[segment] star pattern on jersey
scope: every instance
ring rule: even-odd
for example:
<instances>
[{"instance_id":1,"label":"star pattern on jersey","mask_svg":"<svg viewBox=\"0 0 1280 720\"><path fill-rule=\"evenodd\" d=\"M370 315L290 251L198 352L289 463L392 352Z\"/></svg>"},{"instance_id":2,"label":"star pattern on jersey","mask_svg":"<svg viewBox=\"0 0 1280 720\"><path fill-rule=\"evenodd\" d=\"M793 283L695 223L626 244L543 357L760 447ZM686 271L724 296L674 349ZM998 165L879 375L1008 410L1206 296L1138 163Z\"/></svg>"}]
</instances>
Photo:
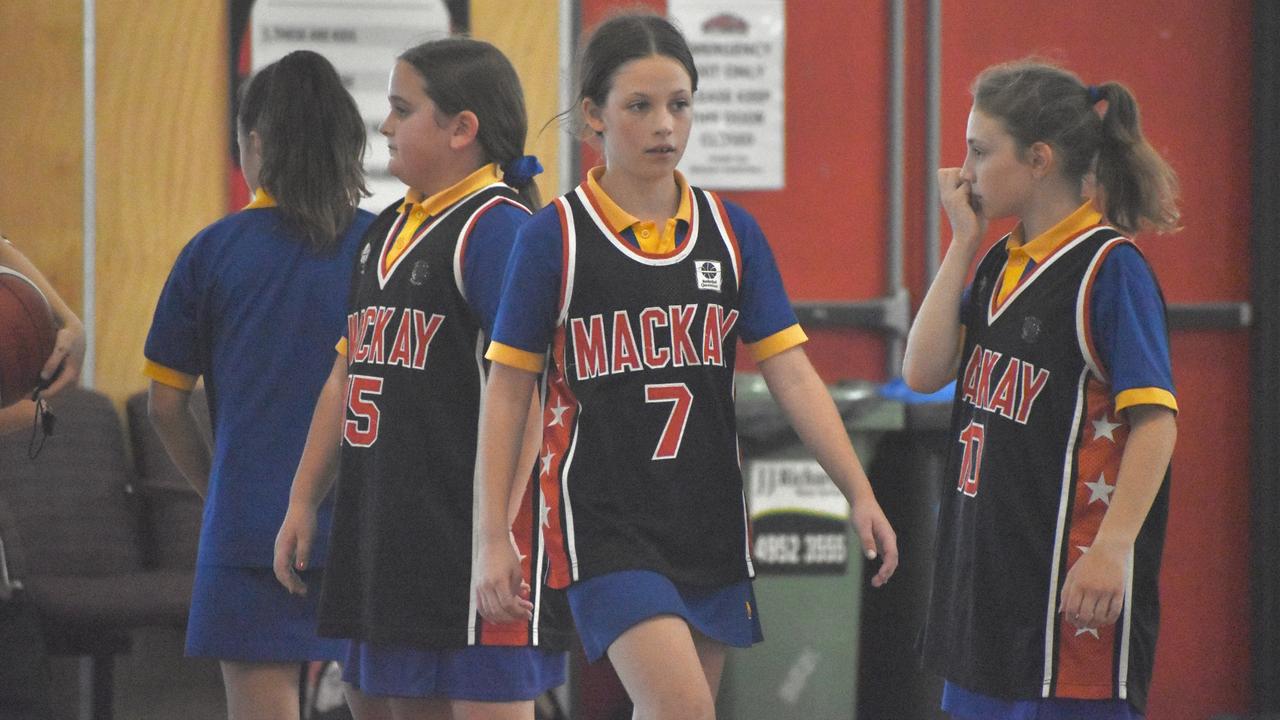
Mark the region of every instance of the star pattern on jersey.
<instances>
[{"instance_id":1,"label":"star pattern on jersey","mask_svg":"<svg viewBox=\"0 0 1280 720\"><path fill-rule=\"evenodd\" d=\"M1113 435L1113 431L1120 427L1122 424L1110 422L1105 412L1100 419L1091 421L1093 426L1095 439L1106 438L1115 444L1115 439Z\"/></svg>"},{"instance_id":2,"label":"star pattern on jersey","mask_svg":"<svg viewBox=\"0 0 1280 720\"><path fill-rule=\"evenodd\" d=\"M1115 485L1109 485L1106 481L1105 474L1100 474L1098 479L1093 482L1086 482L1084 485L1090 489L1090 496L1088 504L1101 500L1105 505L1110 506L1110 497L1115 489Z\"/></svg>"},{"instance_id":3,"label":"star pattern on jersey","mask_svg":"<svg viewBox=\"0 0 1280 720\"><path fill-rule=\"evenodd\" d=\"M541 465L540 476L548 474L554 454L548 446L545 451L545 455L540 457Z\"/></svg>"},{"instance_id":4,"label":"star pattern on jersey","mask_svg":"<svg viewBox=\"0 0 1280 720\"><path fill-rule=\"evenodd\" d=\"M561 404L559 398L557 398L555 406L550 408L550 410L554 415L546 427L563 426L563 418L564 414L570 407Z\"/></svg>"},{"instance_id":5,"label":"star pattern on jersey","mask_svg":"<svg viewBox=\"0 0 1280 720\"><path fill-rule=\"evenodd\" d=\"M1090 628L1087 627L1083 628L1077 628L1075 632L1075 636L1078 637L1085 634L1089 634L1095 639L1100 639L1099 633L1097 628Z\"/></svg>"},{"instance_id":6,"label":"star pattern on jersey","mask_svg":"<svg viewBox=\"0 0 1280 720\"><path fill-rule=\"evenodd\" d=\"M550 511L549 505L543 499L540 503L540 525L543 527L550 527L549 515Z\"/></svg>"}]
</instances>

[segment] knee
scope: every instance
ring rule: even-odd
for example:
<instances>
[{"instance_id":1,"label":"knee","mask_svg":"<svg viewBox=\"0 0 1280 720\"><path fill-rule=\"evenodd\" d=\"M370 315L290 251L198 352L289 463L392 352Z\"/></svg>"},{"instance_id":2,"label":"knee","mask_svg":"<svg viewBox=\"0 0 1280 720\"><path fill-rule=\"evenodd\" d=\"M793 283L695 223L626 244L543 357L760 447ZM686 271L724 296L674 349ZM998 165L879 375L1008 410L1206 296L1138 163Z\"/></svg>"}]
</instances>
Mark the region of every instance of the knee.
<instances>
[{"instance_id":1,"label":"knee","mask_svg":"<svg viewBox=\"0 0 1280 720\"><path fill-rule=\"evenodd\" d=\"M715 720L715 711L714 702L708 688L685 688L678 692L667 693L643 702L637 702L635 709L635 720Z\"/></svg>"}]
</instances>

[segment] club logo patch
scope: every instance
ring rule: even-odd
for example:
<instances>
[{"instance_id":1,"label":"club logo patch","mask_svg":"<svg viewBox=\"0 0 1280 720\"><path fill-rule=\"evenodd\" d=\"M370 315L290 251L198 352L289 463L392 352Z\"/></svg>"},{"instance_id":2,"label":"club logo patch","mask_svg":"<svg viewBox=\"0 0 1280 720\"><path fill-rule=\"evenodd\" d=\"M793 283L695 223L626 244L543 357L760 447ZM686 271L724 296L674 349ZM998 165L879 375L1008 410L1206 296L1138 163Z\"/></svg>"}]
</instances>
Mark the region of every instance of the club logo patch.
<instances>
[{"instance_id":1,"label":"club logo patch","mask_svg":"<svg viewBox=\"0 0 1280 720\"><path fill-rule=\"evenodd\" d=\"M698 289L703 290L710 290L716 292L721 292L721 265L719 261L704 260L695 262L695 267Z\"/></svg>"},{"instance_id":2,"label":"club logo patch","mask_svg":"<svg viewBox=\"0 0 1280 720\"><path fill-rule=\"evenodd\" d=\"M1040 320L1033 316L1028 315L1024 317L1021 333L1022 340L1029 344L1036 342L1041 332L1042 326Z\"/></svg>"},{"instance_id":3,"label":"club logo patch","mask_svg":"<svg viewBox=\"0 0 1280 720\"><path fill-rule=\"evenodd\" d=\"M429 267L426 260L417 260L413 265L410 276L410 283L416 286L420 286L424 284L428 276Z\"/></svg>"}]
</instances>

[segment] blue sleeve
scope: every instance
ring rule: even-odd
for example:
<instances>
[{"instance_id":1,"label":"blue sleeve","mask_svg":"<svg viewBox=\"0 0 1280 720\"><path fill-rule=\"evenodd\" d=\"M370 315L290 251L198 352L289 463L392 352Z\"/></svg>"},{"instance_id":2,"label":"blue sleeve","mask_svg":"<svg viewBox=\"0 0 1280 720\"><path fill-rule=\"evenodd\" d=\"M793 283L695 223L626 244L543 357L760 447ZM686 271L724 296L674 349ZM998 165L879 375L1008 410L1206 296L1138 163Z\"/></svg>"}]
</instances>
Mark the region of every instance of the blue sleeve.
<instances>
[{"instance_id":1,"label":"blue sleeve","mask_svg":"<svg viewBox=\"0 0 1280 720\"><path fill-rule=\"evenodd\" d=\"M1095 280L1091 300L1091 320L1094 346L1110 377L1113 396L1131 389L1158 388L1174 393L1164 302L1155 278L1145 260L1135 247L1126 243L1115 247L1104 260Z\"/></svg>"},{"instance_id":2,"label":"blue sleeve","mask_svg":"<svg viewBox=\"0 0 1280 720\"><path fill-rule=\"evenodd\" d=\"M468 303L477 317L487 338L492 336L506 270L515 241L517 230L530 217L526 211L504 203L500 203L489 209L477 219L468 239L462 261L463 291Z\"/></svg>"},{"instance_id":3,"label":"blue sleeve","mask_svg":"<svg viewBox=\"0 0 1280 720\"><path fill-rule=\"evenodd\" d=\"M543 353L551 342L559 311L562 269L562 239L559 215L554 204L542 209L520 227L506 272L492 338L496 342L524 351L539 354Z\"/></svg>"},{"instance_id":4,"label":"blue sleeve","mask_svg":"<svg viewBox=\"0 0 1280 720\"><path fill-rule=\"evenodd\" d=\"M762 230L752 216L739 206L727 201L722 201L738 242L742 263L742 275L739 300L740 312L739 328L744 342L755 343L799 323L786 292L773 255Z\"/></svg>"},{"instance_id":5,"label":"blue sleeve","mask_svg":"<svg viewBox=\"0 0 1280 720\"><path fill-rule=\"evenodd\" d=\"M152 362L195 377L205 372L199 348L201 305L205 289L200 252L202 235L198 235L181 252L176 260L159 297L144 348L145 357Z\"/></svg>"}]
</instances>

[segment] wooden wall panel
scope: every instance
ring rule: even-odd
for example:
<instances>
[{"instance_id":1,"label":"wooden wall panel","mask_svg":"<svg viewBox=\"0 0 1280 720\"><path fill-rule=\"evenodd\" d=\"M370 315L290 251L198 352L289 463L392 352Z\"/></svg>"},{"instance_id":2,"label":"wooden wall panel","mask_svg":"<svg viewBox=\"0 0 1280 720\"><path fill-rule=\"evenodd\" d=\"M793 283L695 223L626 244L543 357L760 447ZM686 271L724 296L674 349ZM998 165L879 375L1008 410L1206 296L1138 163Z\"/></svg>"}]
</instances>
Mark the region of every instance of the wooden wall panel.
<instances>
[{"instance_id":1,"label":"wooden wall panel","mask_svg":"<svg viewBox=\"0 0 1280 720\"><path fill-rule=\"evenodd\" d=\"M513 63L522 82L529 124L528 152L538 156L546 171L536 179L544 201L549 201L558 195L559 181L558 155L561 135L559 125L554 123L543 130L543 126L562 109L558 107L558 0L531 0L514 4L506 0L472 0L470 19L472 36L492 43L501 49Z\"/></svg>"},{"instance_id":2,"label":"wooden wall panel","mask_svg":"<svg viewBox=\"0 0 1280 720\"><path fill-rule=\"evenodd\" d=\"M115 0L98 4L97 138L97 387L118 400L146 385L141 373L143 345L157 297L176 254L195 232L225 213L228 122L227 68L227 12L225 0L172 0Z\"/></svg>"},{"instance_id":3,"label":"wooden wall panel","mask_svg":"<svg viewBox=\"0 0 1280 720\"><path fill-rule=\"evenodd\" d=\"M67 303L79 313L82 307L82 176L83 150L82 13L80 0L6 0L0 4L0 128L0 229L43 271Z\"/></svg>"}]
</instances>

